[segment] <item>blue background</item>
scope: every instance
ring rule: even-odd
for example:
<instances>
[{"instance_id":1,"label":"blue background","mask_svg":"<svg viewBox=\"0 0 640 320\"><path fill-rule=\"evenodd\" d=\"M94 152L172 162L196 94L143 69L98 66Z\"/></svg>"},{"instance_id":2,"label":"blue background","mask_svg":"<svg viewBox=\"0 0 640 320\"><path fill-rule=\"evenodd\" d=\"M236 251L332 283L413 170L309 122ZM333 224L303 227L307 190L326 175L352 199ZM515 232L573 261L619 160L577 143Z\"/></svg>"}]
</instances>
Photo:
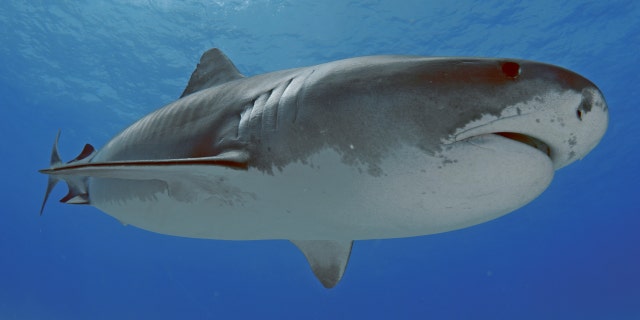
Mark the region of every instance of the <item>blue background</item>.
<instances>
[{"instance_id":1,"label":"blue background","mask_svg":"<svg viewBox=\"0 0 640 320\"><path fill-rule=\"evenodd\" d=\"M0 5L0 198L0 319L114 319L293 318L546 319L640 319L640 154L639 148L640 1L454 1L366 1L192 0L34 1L4 0ZM310 65L348 57L375 54L455 55L523 58L558 64L588 77L602 89L610 106L610 128L599 146L583 160L559 171L549 189L531 204L500 219L459 231L423 237L356 242L346 275L336 288L326 291L313 276L302 254L286 241L238 242L202 240L163 236L123 225L92 207L62 205L52 200L42 217L37 216L47 179L35 170L48 166L51 147L57 129L63 129L60 147L64 160L73 158L87 142L99 147L136 119L179 97L202 52L212 47L222 48L245 75L253 75L280 69ZM58 186L51 198L62 198L66 190Z\"/></svg>"}]
</instances>

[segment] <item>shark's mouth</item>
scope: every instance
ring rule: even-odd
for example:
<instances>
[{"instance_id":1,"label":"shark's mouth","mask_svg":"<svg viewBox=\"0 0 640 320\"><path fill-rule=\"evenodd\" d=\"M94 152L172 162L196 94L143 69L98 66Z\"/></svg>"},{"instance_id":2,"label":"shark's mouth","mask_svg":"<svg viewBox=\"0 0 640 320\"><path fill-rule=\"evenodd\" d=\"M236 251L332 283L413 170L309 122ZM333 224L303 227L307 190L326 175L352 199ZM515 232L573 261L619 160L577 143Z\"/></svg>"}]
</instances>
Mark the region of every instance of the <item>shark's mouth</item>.
<instances>
[{"instance_id":1,"label":"shark's mouth","mask_svg":"<svg viewBox=\"0 0 640 320\"><path fill-rule=\"evenodd\" d=\"M493 134L495 134L506 138L512 140L522 143L539 150L549 157L551 158L551 148L547 144L540 140L531 136L513 132L497 132Z\"/></svg>"}]
</instances>

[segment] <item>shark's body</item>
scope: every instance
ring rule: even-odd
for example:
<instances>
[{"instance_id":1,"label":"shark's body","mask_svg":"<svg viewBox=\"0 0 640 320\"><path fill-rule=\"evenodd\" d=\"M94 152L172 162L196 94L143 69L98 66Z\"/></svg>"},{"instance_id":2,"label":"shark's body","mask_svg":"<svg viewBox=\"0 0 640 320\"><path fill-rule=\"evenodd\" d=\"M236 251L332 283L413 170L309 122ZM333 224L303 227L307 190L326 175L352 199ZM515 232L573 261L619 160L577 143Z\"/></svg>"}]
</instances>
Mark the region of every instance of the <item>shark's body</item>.
<instances>
[{"instance_id":1,"label":"shark's body","mask_svg":"<svg viewBox=\"0 0 640 320\"><path fill-rule=\"evenodd\" d=\"M206 51L181 98L141 119L115 137L97 153L89 145L78 158L63 165L54 146L51 168L43 171L51 176L47 195L59 179L67 180L71 190L62 202L90 204L126 223L163 234L212 239L291 239L304 253L324 286L333 287L344 272L353 240L415 236L442 232L477 224L513 211L536 198L550 184L555 170L583 157L599 142L607 127L607 106L599 90L585 78L559 67L527 61L492 59L379 56L348 59L316 66L282 71L244 78L218 49Z\"/></svg>"}]
</instances>

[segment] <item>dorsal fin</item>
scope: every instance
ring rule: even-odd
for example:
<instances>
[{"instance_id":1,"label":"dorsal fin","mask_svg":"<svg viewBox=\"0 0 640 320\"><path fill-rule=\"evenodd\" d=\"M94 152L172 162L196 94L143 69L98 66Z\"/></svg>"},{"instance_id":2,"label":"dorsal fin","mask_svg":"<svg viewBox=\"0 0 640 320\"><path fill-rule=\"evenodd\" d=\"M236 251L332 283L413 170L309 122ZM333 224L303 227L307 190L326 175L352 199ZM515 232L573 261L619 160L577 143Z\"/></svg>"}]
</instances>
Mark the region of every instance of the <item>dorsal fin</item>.
<instances>
[{"instance_id":1,"label":"dorsal fin","mask_svg":"<svg viewBox=\"0 0 640 320\"><path fill-rule=\"evenodd\" d=\"M353 241L309 240L290 240L295 245L302 251L311 267L312 271L325 288L333 288L341 279L348 263L351 252Z\"/></svg>"},{"instance_id":2,"label":"dorsal fin","mask_svg":"<svg viewBox=\"0 0 640 320\"><path fill-rule=\"evenodd\" d=\"M192 74L188 84L180 97L181 98L195 92L224 83L244 77L237 69L228 57L220 50L216 48L214 48L205 52L202 56L198 65Z\"/></svg>"}]
</instances>

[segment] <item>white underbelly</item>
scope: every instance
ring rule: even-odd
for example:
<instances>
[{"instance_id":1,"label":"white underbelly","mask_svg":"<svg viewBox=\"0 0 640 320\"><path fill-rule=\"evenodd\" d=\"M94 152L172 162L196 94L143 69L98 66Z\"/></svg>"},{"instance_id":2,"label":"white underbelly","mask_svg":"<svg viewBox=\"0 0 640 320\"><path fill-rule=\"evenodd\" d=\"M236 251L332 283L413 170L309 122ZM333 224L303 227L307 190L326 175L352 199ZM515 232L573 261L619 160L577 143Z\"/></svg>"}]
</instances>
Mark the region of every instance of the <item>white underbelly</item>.
<instances>
[{"instance_id":1,"label":"white underbelly","mask_svg":"<svg viewBox=\"0 0 640 320\"><path fill-rule=\"evenodd\" d=\"M203 166L182 168L184 175L177 172L152 180L132 180L93 178L90 185L91 204L121 221L150 231L185 237L246 240L253 239L342 239L349 240L406 237L436 233L462 228L491 220L525 205L546 189L553 177L553 166L549 158L540 151L499 136L487 135L454 144L437 156L429 155L417 148L408 146L402 147L378 164L380 175L371 175L366 165L346 165L336 151L328 149L316 154L304 163L296 162L270 174L253 169L246 171L219 167Z\"/></svg>"}]
</instances>

